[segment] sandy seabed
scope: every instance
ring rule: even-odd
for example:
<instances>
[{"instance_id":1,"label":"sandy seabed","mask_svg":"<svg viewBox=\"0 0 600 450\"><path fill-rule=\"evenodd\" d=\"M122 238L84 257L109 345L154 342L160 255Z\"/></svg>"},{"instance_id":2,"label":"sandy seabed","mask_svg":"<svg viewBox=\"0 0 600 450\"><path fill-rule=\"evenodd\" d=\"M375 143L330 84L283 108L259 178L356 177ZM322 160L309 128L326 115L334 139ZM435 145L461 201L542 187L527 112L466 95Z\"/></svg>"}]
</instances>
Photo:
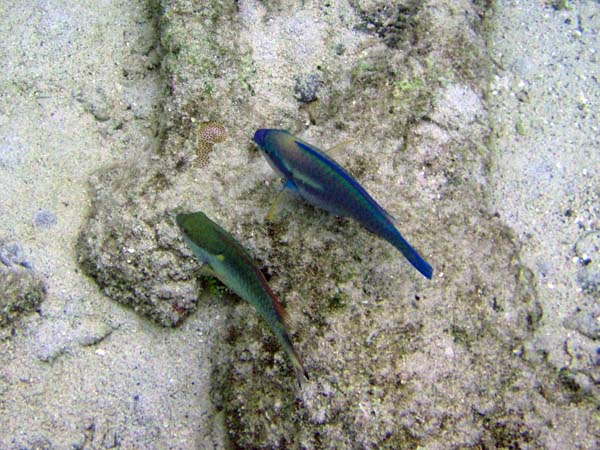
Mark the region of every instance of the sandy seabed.
<instances>
[{"instance_id":1,"label":"sandy seabed","mask_svg":"<svg viewBox=\"0 0 600 450\"><path fill-rule=\"evenodd\" d=\"M90 4L64 1L0 1L0 52L3 69L0 76L0 244L13 263L30 268L47 284L47 295L39 309L2 330L0 345L0 448L218 448L226 442L221 419L210 399L211 350L227 313L217 301L199 310L177 329L162 329L102 295L93 281L82 274L77 262L76 243L91 206L88 182L91 175L105 167L134 160L157 146L156 117L163 89L157 67L161 64L155 48L157 22L144 2L113 1ZM543 354L557 370L568 372L588 397L598 402L600 318L600 237L599 57L600 5L592 1L552 2L500 1L487 44L497 67L486 101L494 118L491 206L522 242L521 258L534 273L544 318L528 346ZM599 440L597 425L581 438L581 448Z\"/></svg>"}]
</instances>

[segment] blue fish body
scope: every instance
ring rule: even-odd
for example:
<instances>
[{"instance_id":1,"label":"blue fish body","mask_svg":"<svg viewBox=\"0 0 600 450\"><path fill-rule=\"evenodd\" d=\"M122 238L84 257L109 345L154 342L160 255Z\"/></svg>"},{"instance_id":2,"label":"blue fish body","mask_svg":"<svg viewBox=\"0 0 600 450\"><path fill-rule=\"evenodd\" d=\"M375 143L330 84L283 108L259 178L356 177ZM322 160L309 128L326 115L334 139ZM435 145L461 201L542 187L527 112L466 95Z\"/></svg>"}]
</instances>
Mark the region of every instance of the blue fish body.
<instances>
[{"instance_id":1,"label":"blue fish body","mask_svg":"<svg viewBox=\"0 0 600 450\"><path fill-rule=\"evenodd\" d=\"M255 132L254 140L261 150L274 170L285 179L285 188L297 193L310 203L339 216L350 217L356 220L373 233L385 239L397 248L419 272L429 279L432 278L433 269L402 236L393 223L393 219L368 193L357 181L338 164L323 152L284 130L268 129L260 129Z\"/></svg>"}]
</instances>

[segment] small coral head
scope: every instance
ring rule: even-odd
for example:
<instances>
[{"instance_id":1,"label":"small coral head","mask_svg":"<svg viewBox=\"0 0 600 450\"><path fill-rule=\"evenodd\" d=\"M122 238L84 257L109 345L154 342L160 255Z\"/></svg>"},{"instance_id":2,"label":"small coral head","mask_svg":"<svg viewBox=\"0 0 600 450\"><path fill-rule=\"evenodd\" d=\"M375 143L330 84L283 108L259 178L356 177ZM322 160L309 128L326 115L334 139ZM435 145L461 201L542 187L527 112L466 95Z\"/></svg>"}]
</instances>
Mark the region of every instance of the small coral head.
<instances>
[{"instance_id":1,"label":"small coral head","mask_svg":"<svg viewBox=\"0 0 600 450\"><path fill-rule=\"evenodd\" d=\"M203 122L198 128L198 133L200 141L205 143L212 144L223 142L227 138L227 134L226 130L224 126L218 123L214 122Z\"/></svg>"},{"instance_id":2,"label":"small coral head","mask_svg":"<svg viewBox=\"0 0 600 450\"><path fill-rule=\"evenodd\" d=\"M224 141L227 137L227 132L223 125L215 122L204 122L199 125L198 130L198 140L196 144L197 160L197 164L202 167L208 164L210 154L214 144Z\"/></svg>"}]
</instances>

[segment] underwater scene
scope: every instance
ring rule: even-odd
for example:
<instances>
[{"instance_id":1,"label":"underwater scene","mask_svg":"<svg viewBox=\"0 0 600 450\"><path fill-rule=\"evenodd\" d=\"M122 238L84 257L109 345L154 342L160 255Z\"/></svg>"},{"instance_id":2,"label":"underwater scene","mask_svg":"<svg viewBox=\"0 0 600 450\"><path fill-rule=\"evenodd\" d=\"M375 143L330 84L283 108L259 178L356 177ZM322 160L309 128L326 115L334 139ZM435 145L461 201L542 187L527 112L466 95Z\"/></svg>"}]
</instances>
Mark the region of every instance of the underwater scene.
<instances>
[{"instance_id":1,"label":"underwater scene","mask_svg":"<svg viewBox=\"0 0 600 450\"><path fill-rule=\"evenodd\" d=\"M214 0L0 1L1 55L0 94L0 449L600 449L600 55L600 3L595 0Z\"/></svg>"}]
</instances>

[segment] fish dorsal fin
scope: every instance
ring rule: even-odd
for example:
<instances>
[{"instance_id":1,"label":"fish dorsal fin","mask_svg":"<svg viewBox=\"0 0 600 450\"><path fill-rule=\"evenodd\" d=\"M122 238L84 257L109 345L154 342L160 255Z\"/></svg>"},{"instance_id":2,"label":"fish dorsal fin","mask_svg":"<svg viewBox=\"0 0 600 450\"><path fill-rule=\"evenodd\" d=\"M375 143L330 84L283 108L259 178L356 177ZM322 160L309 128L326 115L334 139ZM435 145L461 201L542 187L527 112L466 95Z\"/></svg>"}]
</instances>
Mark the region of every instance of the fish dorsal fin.
<instances>
[{"instance_id":1,"label":"fish dorsal fin","mask_svg":"<svg viewBox=\"0 0 600 450\"><path fill-rule=\"evenodd\" d=\"M353 143L355 141L352 139L348 139L350 140L343 141L339 143L324 152L330 156L333 155L338 152L345 147Z\"/></svg>"},{"instance_id":2,"label":"fish dorsal fin","mask_svg":"<svg viewBox=\"0 0 600 450\"><path fill-rule=\"evenodd\" d=\"M286 327L287 328L293 325L289 314L277 297L273 291L272 291L270 286L265 282L264 284L265 288L271 297L273 301L273 305L275 308L275 310L281 319L281 320Z\"/></svg>"},{"instance_id":3,"label":"fish dorsal fin","mask_svg":"<svg viewBox=\"0 0 600 450\"><path fill-rule=\"evenodd\" d=\"M284 307L279 300L275 300L274 303L276 309L281 318L281 319L285 326L289 329L293 325L291 317L287 310Z\"/></svg>"},{"instance_id":4,"label":"fish dorsal fin","mask_svg":"<svg viewBox=\"0 0 600 450\"><path fill-rule=\"evenodd\" d=\"M265 288L271 298L273 302L274 307L281 320L287 328L293 325L292 320L289 314L283 305L279 300L272 290L269 285L264 278L264 277L258 268L256 268L258 274L259 274Z\"/></svg>"}]
</instances>

